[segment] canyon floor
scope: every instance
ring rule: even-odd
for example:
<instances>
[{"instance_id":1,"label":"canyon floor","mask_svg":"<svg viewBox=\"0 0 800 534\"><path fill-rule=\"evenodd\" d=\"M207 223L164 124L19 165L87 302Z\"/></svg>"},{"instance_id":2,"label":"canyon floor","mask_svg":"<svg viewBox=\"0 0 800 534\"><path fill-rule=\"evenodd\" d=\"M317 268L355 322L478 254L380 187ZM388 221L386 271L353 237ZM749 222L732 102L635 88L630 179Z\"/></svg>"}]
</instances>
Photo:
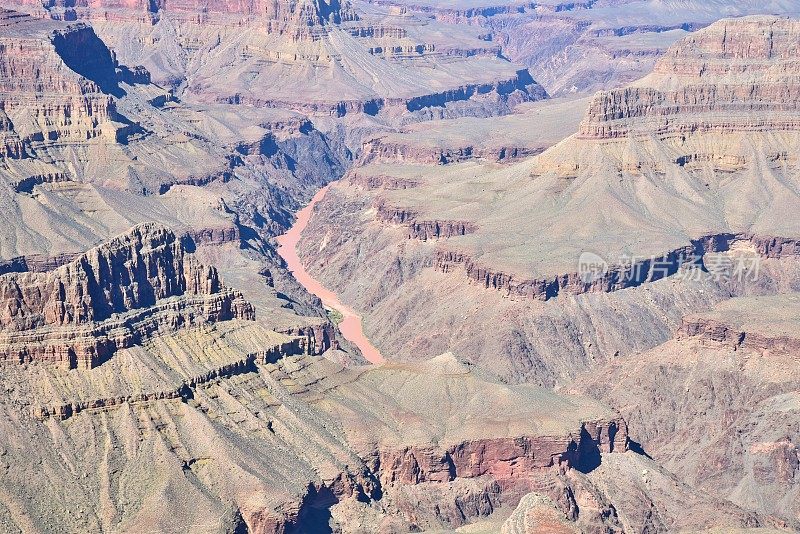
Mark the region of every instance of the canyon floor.
<instances>
[{"instance_id":1,"label":"canyon floor","mask_svg":"<svg viewBox=\"0 0 800 534\"><path fill-rule=\"evenodd\" d=\"M459 533L770 533L800 531L800 97L800 2L591 0L585 1L446 0L268 1L14 0L0 8L0 505L0 532Z\"/></svg>"}]
</instances>

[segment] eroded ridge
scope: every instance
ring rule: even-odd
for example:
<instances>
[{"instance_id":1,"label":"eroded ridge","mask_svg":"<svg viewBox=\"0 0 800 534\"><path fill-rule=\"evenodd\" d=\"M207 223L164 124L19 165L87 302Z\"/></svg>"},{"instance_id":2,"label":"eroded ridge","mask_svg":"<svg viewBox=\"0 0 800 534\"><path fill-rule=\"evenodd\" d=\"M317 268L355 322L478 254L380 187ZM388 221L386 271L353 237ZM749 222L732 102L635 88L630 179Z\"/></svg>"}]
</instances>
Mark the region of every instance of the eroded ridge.
<instances>
[{"instance_id":1,"label":"eroded ridge","mask_svg":"<svg viewBox=\"0 0 800 534\"><path fill-rule=\"evenodd\" d=\"M169 331L197 324L235 319L255 319L254 309L238 292L224 287L215 268L202 265L184 249L184 244L168 228L146 222L51 271L11 273L0 276L0 293L2 300L0 316L2 360L19 362L42 361L73 367L92 368L108 358L118 349L134 345L156 332Z\"/></svg>"},{"instance_id":2,"label":"eroded ridge","mask_svg":"<svg viewBox=\"0 0 800 534\"><path fill-rule=\"evenodd\" d=\"M656 64L653 74L630 87L599 93L592 102L578 137L593 139L613 139L631 136L657 135L663 138L696 132L737 132L779 130L797 130L800 126L797 114L800 101L800 90L794 81L800 71L796 58L798 51L796 36L800 29L796 20L764 17L722 21L677 43Z\"/></svg>"},{"instance_id":3,"label":"eroded ridge","mask_svg":"<svg viewBox=\"0 0 800 534\"><path fill-rule=\"evenodd\" d=\"M512 297L546 300L562 295L578 295L586 293L607 293L640 286L676 275L684 269L696 269L704 273L710 273L706 262L715 262L720 257L715 255L708 259L707 254L730 253L744 249L752 256L750 260L754 265L759 259L777 259L795 257L799 255L798 239L793 238L724 233L706 236L695 240L689 245L648 258L638 258L624 264L609 264L604 272L596 274L578 271L579 261L574 272L535 279L529 279L512 272L504 272L482 264L467 253L449 249L445 245L435 250L434 269L444 273L463 271L470 283L501 292Z\"/></svg>"}]
</instances>

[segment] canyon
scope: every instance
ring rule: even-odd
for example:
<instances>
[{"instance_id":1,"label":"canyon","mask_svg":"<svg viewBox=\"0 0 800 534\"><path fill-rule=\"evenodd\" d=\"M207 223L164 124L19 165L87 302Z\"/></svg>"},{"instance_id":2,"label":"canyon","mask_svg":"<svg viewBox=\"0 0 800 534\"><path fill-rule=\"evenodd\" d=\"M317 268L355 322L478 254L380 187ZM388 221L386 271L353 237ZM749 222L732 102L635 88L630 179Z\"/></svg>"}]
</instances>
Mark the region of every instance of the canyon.
<instances>
[{"instance_id":1,"label":"canyon","mask_svg":"<svg viewBox=\"0 0 800 534\"><path fill-rule=\"evenodd\" d=\"M792 313L786 296L797 290L796 222L795 165L797 113L793 74L796 21L771 16L720 21L675 44L657 61L651 74L625 88L600 92L591 99L574 101L585 110L566 134L563 122L543 121L529 139L550 139L549 145L523 158L501 158L465 151L430 154L426 136L404 135L404 143L369 141L352 171L323 198L300 241L300 253L308 272L367 318L366 333L389 359L415 362L449 349L511 383L531 383L600 398L627 415L629 430L648 455L712 496L783 518L790 526L798 517L784 497L792 494L797 453L789 397L796 388L790 380L774 388L781 416L747 403L762 401L749 392L773 387L772 373L797 366L790 325L782 337L759 333L702 315L762 296L769 313ZM746 386L738 384L749 351L768 351L761 373ZM693 445L706 419L720 426L715 453ZM699 426L670 442L654 428L664 424L675 431L682 418ZM498 139L516 136L513 122L490 120ZM737 352L729 372L721 373L722 350ZM603 268L599 273L583 271L582 259L587 254ZM762 325L782 325L776 317L750 317ZM431 132L466 124L460 120L430 127ZM767 437L768 420L776 422L777 437ZM716 349L694 339L709 339L725 348ZM664 522L655 531L676 529ZM557 100L541 106L564 106Z\"/></svg>"},{"instance_id":2,"label":"canyon","mask_svg":"<svg viewBox=\"0 0 800 534\"><path fill-rule=\"evenodd\" d=\"M5 532L456 533L791 532L800 530L797 319L800 306L797 50L800 8L797 2L665 1L312 0L13 0L0 9L0 459L0 530Z\"/></svg>"},{"instance_id":3,"label":"canyon","mask_svg":"<svg viewBox=\"0 0 800 534\"><path fill-rule=\"evenodd\" d=\"M297 212L295 223L286 233L276 238L278 245L277 252L286 263L286 268L299 283L310 293L319 298L323 305L334 313L338 313L342 317L337 326L343 337L355 345L367 361L376 364L382 363L385 359L364 334L362 322L362 318L347 306L343 305L335 294L324 287L306 272L299 258L296 248L301 235L311 217L314 207L320 202L327 192L328 185L319 191L311 200L307 206Z\"/></svg>"}]
</instances>

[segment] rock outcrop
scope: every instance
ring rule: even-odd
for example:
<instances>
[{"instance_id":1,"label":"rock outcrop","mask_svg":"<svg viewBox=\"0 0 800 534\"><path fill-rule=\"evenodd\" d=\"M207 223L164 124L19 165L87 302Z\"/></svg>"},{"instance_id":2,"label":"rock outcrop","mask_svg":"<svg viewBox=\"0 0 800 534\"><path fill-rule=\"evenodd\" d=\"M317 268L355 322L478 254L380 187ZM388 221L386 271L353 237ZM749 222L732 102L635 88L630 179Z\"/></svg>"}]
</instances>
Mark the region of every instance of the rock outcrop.
<instances>
[{"instance_id":1,"label":"rock outcrop","mask_svg":"<svg viewBox=\"0 0 800 534\"><path fill-rule=\"evenodd\" d=\"M357 372L342 372L337 376L327 375L309 385L304 376L318 366L303 362L301 367L281 366L285 374L276 374L285 383L299 382L296 391L305 398L318 399L324 391L324 409L341 422L368 469L376 478L385 497L405 520L420 527L432 527L438 520L454 528L491 513L502 504L514 504L524 494L536 488L549 487L557 495L556 486L549 486L558 475L574 470L589 472L596 468L603 454L625 452L628 447L627 427L624 420L583 398L566 399L537 388L501 385L491 376L449 354L415 365L386 365ZM540 409L551 401L564 409L558 422ZM483 420L492 427L499 418L506 429L495 436L482 430ZM448 488L459 488L455 506L446 495ZM383 413L387 406L395 415L386 418ZM474 404L477 395L486 402Z\"/></svg>"},{"instance_id":2,"label":"rock outcrop","mask_svg":"<svg viewBox=\"0 0 800 534\"><path fill-rule=\"evenodd\" d=\"M795 295L788 296L737 298L719 305L712 311L699 314L692 314L684 317L675 337L680 341L697 341L710 347L759 352L768 355L800 354L800 340L791 327L793 313L797 308L797 300Z\"/></svg>"},{"instance_id":3,"label":"rock outcrop","mask_svg":"<svg viewBox=\"0 0 800 534\"><path fill-rule=\"evenodd\" d=\"M348 180L350 184L369 190L384 189L392 190L397 189L404 189L416 187L419 183L411 179L398 177L387 175L377 175L371 172L361 173L356 170L349 174Z\"/></svg>"},{"instance_id":4,"label":"rock outcrop","mask_svg":"<svg viewBox=\"0 0 800 534\"><path fill-rule=\"evenodd\" d=\"M474 99L479 103L483 100L497 101L501 113L517 104L547 98L547 92L533 80L529 71L523 69L506 78L483 83L472 83L463 85L444 91L405 98L389 97L379 97L367 99L339 100L315 100L307 102L239 93L218 97L216 102L271 108L286 108L309 114L322 114L340 118L349 114L360 113L371 115L376 115L382 112L390 115L411 114L423 118L438 118L447 117L447 105L467 104ZM457 117L463 114L455 110L452 116ZM468 111L463 115L471 115Z\"/></svg>"},{"instance_id":5,"label":"rock outcrop","mask_svg":"<svg viewBox=\"0 0 800 534\"><path fill-rule=\"evenodd\" d=\"M30 155L31 146L46 142L76 142L107 135L113 140L124 133L124 125L110 93L117 87L115 59L89 26L81 24L65 25L34 19L29 16L4 9L0 13L0 99L2 143L2 155L6 158L19 159Z\"/></svg>"},{"instance_id":6,"label":"rock outcrop","mask_svg":"<svg viewBox=\"0 0 800 534\"><path fill-rule=\"evenodd\" d=\"M476 225L466 221L426 220L413 210L390 206L380 199L376 203L376 218L385 224L400 225L406 228L408 237L425 241L431 239L435 239L466 235L477 231Z\"/></svg>"},{"instance_id":7,"label":"rock outcrop","mask_svg":"<svg viewBox=\"0 0 800 534\"><path fill-rule=\"evenodd\" d=\"M427 146L416 146L412 143L407 144L384 138L380 138L366 142L362 148L361 165L376 162L395 162L400 161L431 164L445 164L475 159L482 159L501 162L509 162L527 158L541 153L543 149L538 147L516 146L489 147L468 145L455 147Z\"/></svg>"},{"instance_id":8,"label":"rock outcrop","mask_svg":"<svg viewBox=\"0 0 800 534\"><path fill-rule=\"evenodd\" d=\"M237 319L254 319L254 310L240 294L224 287L215 269L203 266L185 251L183 244L170 230L153 224L144 224L50 271L0 275L2 360L19 362L44 361L74 367L91 368L106 360L117 350L140 343L154 333L209 322Z\"/></svg>"},{"instance_id":9,"label":"rock outcrop","mask_svg":"<svg viewBox=\"0 0 800 534\"><path fill-rule=\"evenodd\" d=\"M631 87L601 93L593 100L579 134L580 138L611 139L641 135L655 135L662 138L679 136L697 132L731 132L797 130L800 126L797 116L800 94L793 80L798 76L796 36L800 29L796 21L789 19L765 18L723 21L676 44L656 63L653 74Z\"/></svg>"},{"instance_id":10,"label":"rock outcrop","mask_svg":"<svg viewBox=\"0 0 800 534\"><path fill-rule=\"evenodd\" d=\"M300 353L315 355L321 355L330 349L339 349L339 344L336 338L336 333L332 324L326 322L325 324L301 327L297 327L281 331L283 333L295 337L298 348Z\"/></svg>"},{"instance_id":11,"label":"rock outcrop","mask_svg":"<svg viewBox=\"0 0 800 534\"><path fill-rule=\"evenodd\" d=\"M795 496L800 492L799 450L797 387L800 382L796 362L800 347L797 331L798 294L790 294L761 297L736 297L720 303L709 311L693 313L685 317L673 340L637 355L624 357L600 367L597 372L580 380L570 389L602 398L620 409L642 448L657 462L682 477L686 482L715 497L729 500L741 506L777 516L776 527L783 521L786 528L795 529L800 516ZM608 379L613 379L617 387L607 388Z\"/></svg>"},{"instance_id":12,"label":"rock outcrop","mask_svg":"<svg viewBox=\"0 0 800 534\"><path fill-rule=\"evenodd\" d=\"M489 475L506 487L530 478L537 470L557 466L589 471L599 463L599 454L626 451L628 446L627 426L622 418L608 422L598 421L582 424L577 436L535 438L526 436L509 439L489 439L462 442L443 450L435 447L414 446L396 450L380 450L375 468L384 484L419 484L425 482L450 482L458 478L475 478Z\"/></svg>"},{"instance_id":13,"label":"rock outcrop","mask_svg":"<svg viewBox=\"0 0 800 534\"><path fill-rule=\"evenodd\" d=\"M131 0L127 1L105 0L77 3L71 0L53 0L43 6L51 17L67 20L78 18L91 20L112 18L119 21L132 20L155 23L164 15L176 15L194 23L203 23L213 16L230 14L239 17L256 17L265 23L264 27L269 33L290 34L294 40L312 40L317 38L327 25L359 20L349 2L314 0L291 1L287 0L273 1L259 0L248 2L228 0L192 0L175 2L162 0ZM16 4L34 7L42 7L42 3L35 0L19 0Z\"/></svg>"}]
</instances>

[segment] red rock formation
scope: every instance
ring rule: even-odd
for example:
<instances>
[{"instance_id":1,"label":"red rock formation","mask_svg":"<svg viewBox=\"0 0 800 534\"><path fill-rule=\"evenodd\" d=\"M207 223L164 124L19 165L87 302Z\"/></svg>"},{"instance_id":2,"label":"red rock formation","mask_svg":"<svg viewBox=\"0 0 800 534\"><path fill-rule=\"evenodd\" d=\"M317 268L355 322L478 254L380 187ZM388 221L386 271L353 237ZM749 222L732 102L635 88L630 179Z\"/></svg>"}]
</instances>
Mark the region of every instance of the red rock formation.
<instances>
[{"instance_id":1,"label":"red rock formation","mask_svg":"<svg viewBox=\"0 0 800 534\"><path fill-rule=\"evenodd\" d=\"M0 360L23 362L39 360L74 366L92 367L103 361L120 348L132 346L156 332L170 331L194 324L239 318L254 319L253 308L240 294L223 287L216 270L202 265L186 253L180 240L168 229L152 224L143 224L51 271L14 273L0 276L0 324L2 328Z\"/></svg>"},{"instance_id":2,"label":"red rock formation","mask_svg":"<svg viewBox=\"0 0 800 534\"><path fill-rule=\"evenodd\" d=\"M571 295L594 292L609 292L639 285L655 276L662 278L665 273L654 274L650 268L650 262L624 266L612 266L606 274L598 278L586 281L581 273L575 272L562 274L544 278L532 279L513 274L495 270L479 263L466 253L439 247L435 252L434 267L437 271L447 273L454 272L458 267L462 267L469 281L490 289L500 291L511 297L545 300L555 297L562 293ZM668 268L674 273L679 267L678 258L681 254L676 252L674 261Z\"/></svg>"},{"instance_id":3,"label":"red rock formation","mask_svg":"<svg viewBox=\"0 0 800 534\"><path fill-rule=\"evenodd\" d=\"M795 256L800 255L800 239L795 238L775 237L756 235L751 235L748 239L755 247L756 251L763 257L768 258L780 258L790 256Z\"/></svg>"},{"instance_id":4,"label":"red rock formation","mask_svg":"<svg viewBox=\"0 0 800 534\"><path fill-rule=\"evenodd\" d=\"M437 220L429 221L425 220L421 221L414 220L409 223L408 230L408 237L425 241L429 239L447 238L449 237L466 235L477 231L477 225L466 221L445 221Z\"/></svg>"},{"instance_id":5,"label":"red rock formation","mask_svg":"<svg viewBox=\"0 0 800 534\"><path fill-rule=\"evenodd\" d=\"M63 139L82 140L93 138L115 129L107 130L109 122L118 119L113 98L107 93L116 85L115 63L110 53L89 27L81 24L65 25L39 20L9 10L0 10L0 139L0 155L9 158L21 158L27 155L31 143Z\"/></svg>"},{"instance_id":6,"label":"red rock formation","mask_svg":"<svg viewBox=\"0 0 800 534\"><path fill-rule=\"evenodd\" d=\"M376 204L377 213L376 218L383 223L401 225L406 227L408 237L425 241L431 239L445 238L470 234L477 230L477 226L467 221L437 220L419 220L418 215L415 211L404 208L388 206L383 200L379 200Z\"/></svg>"},{"instance_id":7,"label":"red rock formation","mask_svg":"<svg viewBox=\"0 0 800 534\"><path fill-rule=\"evenodd\" d=\"M76 327L44 327L18 332L10 331L0 334L0 361L23 363L34 361L42 361L72 368L78 367L91 368L110 358L117 350L134 346L155 335L172 332L178 329L213 322L235 319L254 319L253 309L238 292L225 289L220 293L210 296L173 298L147 308L119 314L119 316L86 326Z\"/></svg>"},{"instance_id":8,"label":"red rock formation","mask_svg":"<svg viewBox=\"0 0 800 534\"><path fill-rule=\"evenodd\" d=\"M646 130L648 135L671 136L700 131L740 131L799 130L800 126L796 113L800 107L800 89L794 81L798 74L796 35L799 27L796 21L772 18L755 25L752 20L725 20L681 41L669 49L665 56L657 63L652 76L632 87L599 93L591 104L579 134L583 138L611 139L635 135L638 121L649 119ZM715 118L702 114L716 113Z\"/></svg>"},{"instance_id":9,"label":"red rock formation","mask_svg":"<svg viewBox=\"0 0 800 534\"><path fill-rule=\"evenodd\" d=\"M168 229L151 224L143 224L104 245L92 250L50 273L26 273L6 275L0 282L0 294L3 302L0 313L0 326L7 330L19 331L46 326L79 325L110 318L112 314L154 305L159 300L182 294L207 295L219 292L221 285L215 269L201 266L183 251L182 245Z\"/></svg>"},{"instance_id":10,"label":"red rock formation","mask_svg":"<svg viewBox=\"0 0 800 534\"><path fill-rule=\"evenodd\" d=\"M778 335L770 335L763 333L750 331L745 327L738 327L723 321L718 321L704 316L689 316L683 318L681 325L676 335L677 339L695 338L712 345L723 345L735 349L744 348L777 353L800 353L800 339L794 336Z\"/></svg>"},{"instance_id":11,"label":"red rock formation","mask_svg":"<svg viewBox=\"0 0 800 534\"><path fill-rule=\"evenodd\" d=\"M388 205L383 199L379 199L375 202L374 206L376 210L376 218L383 223L392 224L406 224L415 219L418 215L416 211L408 208L399 207Z\"/></svg>"},{"instance_id":12,"label":"red rock formation","mask_svg":"<svg viewBox=\"0 0 800 534\"><path fill-rule=\"evenodd\" d=\"M800 450L788 437L774 442L761 442L751 446L750 452L755 458L753 469L754 480L763 485L777 483L791 484L800 472Z\"/></svg>"},{"instance_id":13,"label":"red rock formation","mask_svg":"<svg viewBox=\"0 0 800 534\"><path fill-rule=\"evenodd\" d=\"M451 482L459 478L468 479L489 476L505 489L514 487L527 491L532 491L532 485L541 470L556 466L565 469L572 468L589 471L599 463L601 453L624 452L628 447L627 424L620 418L613 421L599 421L587 422L573 435L553 437L524 437L489 439L464 442L445 448L433 446L412 446L399 449L380 449L372 460L374 471L378 473L383 486L390 486L399 484L414 485L426 482Z\"/></svg>"}]
</instances>

